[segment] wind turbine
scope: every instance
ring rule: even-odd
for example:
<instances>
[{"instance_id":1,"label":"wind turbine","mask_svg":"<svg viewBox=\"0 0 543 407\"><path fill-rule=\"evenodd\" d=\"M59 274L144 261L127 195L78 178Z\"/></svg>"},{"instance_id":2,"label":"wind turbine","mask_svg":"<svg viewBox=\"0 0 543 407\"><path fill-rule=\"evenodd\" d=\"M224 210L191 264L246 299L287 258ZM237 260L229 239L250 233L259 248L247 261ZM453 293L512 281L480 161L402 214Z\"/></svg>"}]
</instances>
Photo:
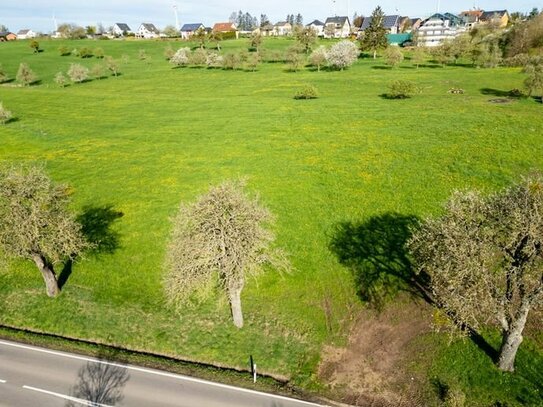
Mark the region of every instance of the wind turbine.
<instances>
[{"instance_id":1,"label":"wind turbine","mask_svg":"<svg viewBox=\"0 0 543 407\"><path fill-rule=\"evenodd\" d=\"M53 13L52 17L54 28L54 32L57 32L58 30L58 26L56 18L55 13Z\"/></svg>"},{"instance_id":2,"label":"wind turbine","mask_svg":"<svg viewBox=\"0 0 543 407\"><path fill-rule=\"evenodd\" d=\"M176 3L173 4L174 15L175 13L176 27L177 31L181 30L180 29L178 14L178 8Z\"/></svg>"}]
</instances>

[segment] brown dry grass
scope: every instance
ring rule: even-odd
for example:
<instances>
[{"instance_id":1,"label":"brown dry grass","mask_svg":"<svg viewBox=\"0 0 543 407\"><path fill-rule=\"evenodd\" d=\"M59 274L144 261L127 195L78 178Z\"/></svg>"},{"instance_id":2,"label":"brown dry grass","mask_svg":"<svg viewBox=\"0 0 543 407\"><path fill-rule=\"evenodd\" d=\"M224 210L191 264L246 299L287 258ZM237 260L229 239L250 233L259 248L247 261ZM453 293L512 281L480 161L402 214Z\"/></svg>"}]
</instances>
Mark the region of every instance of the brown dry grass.
<instances>
[{"instance_id":1,"label":"brown dry grass","mask_svg":"<svg viewBox=\"0 0 543 407\"><path fill-rule=\"evenodd\" d=\"M344 402L359 406L406 406L417 405L418 379L404 368L409 357L410 342L421 335L430 331L431 307L422 302L403 299L387 306L381 313L371 310L361 311L351 330L347 345L343 347L325 346L322 353L319 369L319 376L323 382L327 383L332 392Z\"/></svg>"}]
</instances>

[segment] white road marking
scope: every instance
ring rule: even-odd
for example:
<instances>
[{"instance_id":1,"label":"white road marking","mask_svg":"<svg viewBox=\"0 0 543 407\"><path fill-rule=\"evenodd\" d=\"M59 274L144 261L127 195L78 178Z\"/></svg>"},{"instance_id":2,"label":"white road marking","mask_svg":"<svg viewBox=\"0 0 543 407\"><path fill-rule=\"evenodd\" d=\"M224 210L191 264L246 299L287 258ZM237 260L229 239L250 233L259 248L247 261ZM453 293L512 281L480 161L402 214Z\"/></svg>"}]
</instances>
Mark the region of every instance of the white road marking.
<instances>
[{"instance_id":1,"label":"white road marking","mask_svg":"<svg viewBox=\"0 0 543 407\"><path fill-rule=\"evenodd\" d=\"M0 378L0 383L6 383L6 381L5 380L1 380Z\"/></svg>"},{"instance_id":2,"label":"white road marking","mask_svg":"<svg viewBox=\"0 0 543 407\"><path fill-rule=\"evenodd\" d=\"M322 406L322 405L297 399L287 397L248 389L231 386L186 376L138 367L99 360L94 358L68 354L63 352L50 350L31 346L8 342L0 340L0 344L2 345L25 349L54 355L74 359L99 363L107 365L150 374L198 383L241 392L263 396L271 397L283 400L296 402L310 406Z\"/></svg>"},{"instance_id":3,"label":"white road marking","mask_svg":"<svg viewBox=\"0 0 543 407\"><path fill-rule=\"evenodd\" d=\"M113 407L108 405L107 405L82 399L46 390L24 385L23 388L26 389L38 392L57 397L74 402L87 406L92 407Z\"/></svg>"}]
</instances>

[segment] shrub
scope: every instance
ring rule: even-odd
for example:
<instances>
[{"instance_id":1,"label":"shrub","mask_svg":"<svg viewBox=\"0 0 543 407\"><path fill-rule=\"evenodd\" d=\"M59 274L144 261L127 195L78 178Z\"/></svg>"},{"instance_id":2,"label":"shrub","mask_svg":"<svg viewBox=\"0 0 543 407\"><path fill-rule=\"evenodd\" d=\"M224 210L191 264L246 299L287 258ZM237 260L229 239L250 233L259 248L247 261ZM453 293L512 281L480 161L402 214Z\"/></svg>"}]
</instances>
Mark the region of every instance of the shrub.
<instances>
[{"instance_id":1,"label":"shrub","mask_svg":"<svg viewBox=\"0 0 543 407\"><path fill-rule=\"evenodd\" d=\"M76 83L80 83L88 79L89 75L89 69L79 64L71 64L67 74L71 81Z\"/></svg>"},{"instance_id":2,"label":"shrub","mask_svg":"<svg viewBox=\"0 0 543 407\"><path fill-rule=\"evenodd\" d=\"M455 94L463 94L465 93L464 89L458 88L453 88L455 87L448 89L448 93Z\"/></svg>"},{"instance_id":3,"label":"shrub","mask_svg":"<svg viewBox=\"0 0 543 407\"><path fill-rule=\"evenodd\" d=\"M69 56L71 54L71 50L66 46L60 46L58 49L60 56Z\"/></svg>"},{"instance_id":4,"label":"shrub","mask_svg":"<svg viewBox=\"0 0 543 407\"><path fill-rule=\"evenodd\" d=\"M170 63L171 63L176 66L184 66L188 64L189 62L190 48L186 47L185 47L178 49L175 53L170 59Z\"/></svg>"},{"instance_id":5,"label":"shrub","mask_svg":"<svg viewBox=\"0 0 543 407\"><path fill-rule=\"evenodd\" d=\"M257 53L251 53L247 58L245 62L248 69L254 72L257 68L261 61L260 55Z\"/></svg>"},{"instance_id":6,"label":"shrub","mask_svg":"<svg viewBox=\"0 0 543 407\"><path fill-rule=\"evenodd\" d=\"M222 67L223 63L223 57L217 53L215 52L211 52L207 54L206 63L206 65L211 68L217 68Z\"/></svg>"},{"instance_id":7,"label":"shrub","mask_svg":"<svg viewBox=\"0 0 543 407\"><path fill-rule=\"evenodd\" d=\"M168 45L164 50L164 56L168 61L172 58L175 53L175 52L172 46L170 45Z\"/></svg>"},{"instance_id":8,"label":"shrub","mask_svg":"<svg viewBox=\"0 0 543 407\"><path fill-rule=\"evenodd\" d=\"M37 77L34 73L26 63L20 63L19 68L16 76L16 80L24 86L28 86L36 82L37 81Z\"/></svg>"},{"instance_id":9,"label":"shrub","mask_svg":"<svg viewBox=\"0 0 543 407\"><path fill-rule=\"evenodd\" d=\"M100 59L104 58L104 52L102 48L98 47L93 50L94 57Z\"/></svg>"},{"instance_id":10,"label":"shrub","mask_svg":"<svg viewBox=\"0 0 543 407\"><path fill-rule=\"evenodd\" d=\"M521 90L517 88L516 88L509 90L508 95L510 97L517 98L521 98L526 96L524 92Z\"/></svg>"},{"instance_id":11,"label":"shrub","mask_svg":"<svg viewBox=\"0 0 543 407\"><path fill-rule=\"evenodd\" d=\"M0 63L0 83L1 83L5 82L9 80L9 77L7 73L4 69Z\"/></svg>"},{"instance_id":12,"label":"shrub","mask_svg":"<svg viewBox=\"0 0 543 407\"><path fill-rule=\"evenodd\" d=\"M387 98L394 99L402 99L409 98L415 94L417 90L417 88L414 83L404 80L394 80L389 86L389 92L386 94Z\"/></svg>"},{"instance_id":13,"label":"shrub","mask_svg":"<svg viewBox=\"0 0 543 407\"><path fill-rule=\"evenodd\" d=\"M0 122L1 124L5 124L12 118L12 114L9 110L5 109L2 102L0 102Z\"/></svg>"},{"instance_id":14,"label":"shrub","mask_svg":"<svg viewBox=\"0 0 543 407\"><path fill-rule=\"evenodd\" d=\"M327 61L330 67L342 70L347 67L352 65L357 59L360 52L357 46L352 42L348 40L342 40L331 47L327 54Z\"/></svg>"},{"instance_id":15,"label":"shrub","mask_svg":"<svg viewBox=\"0 0 543 407\"><path fill-rule=\"evenodd\" d=\"M403 61L404 57L404 56L401 50L396 46L392 46L386 48L383 54L384 59L386 64L392 67L393 68L397 66Z\"/></svg>"},{"instance_id":16,"label":"shrub","mask_svg":"<svg viewBox=\"0 0 543 407\"><path fill-rule=\"evenodd\" d=\"M305 64L306 58L305 54L302 54L303 50L298 46L292 46L287 50L286 59L289 65L291 71L295 72L302 68Z\"/></svg>"},{"instance_id":17,"label":"shrub","mask_svg":"<svg viewBox=\"0 0 543 407\"><path fill-rule=\"evenodd\" d=\"M190 64L197 66L202 66L206 65L207 59L207 51L201 48L199 48L195 50L189 55L189 58Z\"/></svg>"},{"instance_id":18,"label":"shrub","mask_svg":"<svg viewBox=\"0 0 543 407\"><path fill-rule=\"evenodd\" d=\"M300 100L301 99L314 99L318 98L318 92L316 88L312 85L305 85L305 86L296 92L294 96L294 99Z\"/></svg>"},{"instance_id":19,"label":"shrub","mask_svg":"<svg viewBox=\"0 0 543 407\"><path fill-rule=\"evenodd\" d=\"M82 47L77 50L77 53L80 58L91 58L93 55L93 50L87 47Z\"/></svg>"},{"instance_id":20,"label":"shrub","mask_svg":"<svg viewBox=\"0 0 543 407\"><path fill-rule=\"evenodd\" d=\"M105 59L106 66L107 68L115 77L118 76L119 72L119 65L118 61L117 61L110 56L106 56Z\"/></svg>"},{"instance_id":21,"label":"shrub","mask_svg":"<svg viewBox=\"0 0 543 407\"><path fill-rule=\"evenodd\" d=\"M54 78L54 82L61 87L63 87L65 86L67 82L67 78L65 76L62 72L58 72L55 76Z\"/></svg>"},{"instance_id":22,"label":"shrub","mask_svg":"<svg viewBox=\"0 0 543 407\"><path fill-rule=\"evenodd\" d=\"M325 47L324 46L320 46L320 47L313 51L310 56L309 59L310 64L317 67L317 71L320 71L320 67L326 63L327 59L327 51Z\"/></svg>"},{"instance_id":23,"label":"shrub","mask_svg":"<svg viewBox=\"0 0 543 407\"><path fill-rule=\"evenodd\" d=\"M510 67L522 67L528 64L531 58L531 56L527 54L518 54L514 56L504 59L503 62L504 65Z\"/></svg>"},{"instance_id":24,"label":"shrub","mask_svg":"<svg viewBox=\"0 0 543 407\"><path fill-rule=\"evenodd\" d=\"M29 44L29 47L34 50L32 51L35 53L40 53L39 44L37 40L31 40Z\"/></svg>"},{"instance_id":25,"label":"shrub","mask_svg":"<svg viewBox=\"0 0 543 407\"><path fill-rule=\"evenodd\" d=\"M241 58L239 54L233 53L228 53L230 54L226 54L223 58L223 69L229 69L233 70L238 69L241 65Z\"/></svg>"},{"instance_id":26,"label":"shrub","mask_svg":"<svg viewBox=\"0 0 543 407\"><path fill-rule=\"evenodd\" d=\"M99 63L94 65L93 66L90 72L91 76L97 79L100 79L105 77L106 75L106 69L104 65Z\"/></svg>"}]
</instances>

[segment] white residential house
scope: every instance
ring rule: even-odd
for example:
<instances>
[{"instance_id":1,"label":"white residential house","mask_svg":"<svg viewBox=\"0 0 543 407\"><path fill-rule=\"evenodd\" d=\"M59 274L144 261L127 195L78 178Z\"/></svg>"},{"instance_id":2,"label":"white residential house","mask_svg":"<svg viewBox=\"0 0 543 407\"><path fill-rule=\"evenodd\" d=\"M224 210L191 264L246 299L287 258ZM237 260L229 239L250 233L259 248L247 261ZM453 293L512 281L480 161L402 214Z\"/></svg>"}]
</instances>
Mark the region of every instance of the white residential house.
<instances>
[{"instance_id":1,"label":"white residential house","mask_svg":"<svg viewBox=\"0 0 543 407\"><path fill-rule=\"evenodd\" d=\"M441 14L437 13L422 22L421 26L417 29L417 45L432 47L440 45L443 41L455 38L459 34L466 31L466 26L464 21L459 17L450 13Z\"/></svg>"},{"instance_id":2,"label":"white residential house","mask_svg":"<svg viewBox=\"0 0 543 407\"><path fill-rule=\"evenodd\" d=\"M35 38L37 35L36 33L29 29L21 29L17 34L17 38L22 40L27 39Z\"/></svg>"},{"instance_id":3,"label":"white residential house","mask_svg":"<svg viewBox=\"0 0 543 407\"><path fill-rule=\"evenodd\" d=\"M351 24L348 17L337 17L328 17L323 25L325 25L323 29L325 38L346 38L350 36L351 32Z\"/></svg>"},{"instance_id":4,"label":"white residential house","mask_svg":"<svg viewBox=\"0 0 543 407\"><path fill-rule=\"evenodd\" d=\"M276 36L284 36L291 35L292 33L292 26L290 23L282 21L283 22L277 22L273 27L273 35Z\"/></svg>"},{"instance_id":5,"label":"white residential house","mask_svg":"<svg viewBox=\"0 0 543 407\"><path fill-rule=\"evenodd\" d=\"M132 33L132 31L129 26L125 23L115 23L113 27L112 34L117 37L122 37Z\"/></svg>"},{"instance_id":6,"label":"white residential house","mask_svg":"<svg viewBox=\"0 0 543 407\"><path fill-rule=\"evenodd\" d=\"M318 20L315 20L305 26L312 29L317 33L317 36L322 37L324 36L324 30L325 24L322 22Z\"/></svg>"},{"instance_id":7,"label":"white residential house","mask_svg":"<svg viewBox=\"0 0 543 407\"><path fill-rule=\"evenodd\" d=\"M138 29L135 35L138 38L150 39L155 38L159 38L160 34L159 30L152 24L150 23L142 23Z\"/></svg>"}]
</instances>

